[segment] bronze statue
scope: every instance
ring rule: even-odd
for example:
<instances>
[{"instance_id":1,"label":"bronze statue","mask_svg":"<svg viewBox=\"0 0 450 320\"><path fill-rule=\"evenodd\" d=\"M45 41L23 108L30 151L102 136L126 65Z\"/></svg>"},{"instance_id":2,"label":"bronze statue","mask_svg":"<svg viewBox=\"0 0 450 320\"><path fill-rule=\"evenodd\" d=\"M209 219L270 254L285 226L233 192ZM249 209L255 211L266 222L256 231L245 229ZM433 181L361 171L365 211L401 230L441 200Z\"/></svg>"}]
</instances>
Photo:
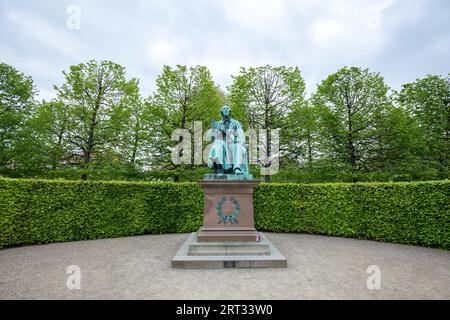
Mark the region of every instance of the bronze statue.
<instances>
[{"instance_id":1,"label":"bronze statue","mask_svg":"<svg viewBox=\"0 0 450 320\"><path fill-rule=\"evenodd\" d=\"M242 178L246 177L251 179L248 168L247 152L245 145L245 135L240 122L230 117L231 115L231 108L225 104L220 110L222 117L221 121L213 121L211 123L214 140L208 159L208 166L214 169L214 174L223 174L244 175Z\"/></svg>"}]
</instances>

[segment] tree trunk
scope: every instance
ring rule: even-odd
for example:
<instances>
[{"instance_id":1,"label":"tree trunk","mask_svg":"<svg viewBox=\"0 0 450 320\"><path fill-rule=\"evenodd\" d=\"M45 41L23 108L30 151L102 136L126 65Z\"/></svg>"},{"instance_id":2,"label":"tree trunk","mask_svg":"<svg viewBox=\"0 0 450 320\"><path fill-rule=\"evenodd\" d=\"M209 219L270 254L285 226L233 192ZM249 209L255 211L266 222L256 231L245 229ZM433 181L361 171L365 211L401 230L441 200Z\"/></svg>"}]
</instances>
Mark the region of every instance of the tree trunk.
<instances>
[{"instance_id":1,"label":"tree trunk","mask_svg":"<svg viewBox=\"0 0 450 320\"><path fill-rule=\"evenodd\" d=\"M270 160L270 143L269 124L269 105L266 101L265 120L265 125L266 133L265 131L266 137L266 147L265 153L266 151L266 158L267 156ZM271 178L271 176L269 175L264 175L263 177L263 181L266 182L270 182ZM269 164L263 164L265 167L270 166L271 162L267 163Z\"/></svg>"},{"instance_id":2,"label":"tree trunk","mask_svg":"<svg viewBox=\"0 0 450 320\"><path fill-rule=\"evenodd\" d=\"M312 166L312 149L311 138L309 135L307 138L308 157L308 166L311 170Z\"/></svg>"},{"instance_id":3,"label":"tree trunk","mask_svg":"<svg viewBox=\"0 0 450 320\"><path fill-rule=\"evenodd\" d=\"M91 156L94 148L94 138L95 130L97 123L97 116L100 106L102 91L102 86L100 85L99 89L99 93L97 99L93 112L91 119L90 125L89 125L87 145L86 151L84 153L84 163L82 167L84 169L88 169L91 160ZM86 174L88 173L84 173L80 176L82 180L87 180L88 175Z\"/></svg>"},{"instance_id":4,"label":"tree trunk","mask_svg":"<svg viewBox=\"0 0 450 320\"><path fill-rule=\"evenodd\" d=\"M352 126L353 126L352 122L351 113L351 107L347 102L347 111L348 129L347 142L347 146L349 154L349 162L353 170L356 168L356 150L354 145L353 136L353 130Z\"/></svg>"},{"instance_id":5,"label":"tree trunk","mask_svg":"<svg viewBox=\"0 0 450 320\"><path fill-rule=\"evenodd\" d=\"M61 154L59 151L61 150L62 146L62 138L64 131L63 127L59 132L58 134L58 138L57 147L58 153L59 154L55 155L54 159L52 159L52 170L55 170L58 162L59 161L61 160ZM57 158L59 159L56 159Z\"/></svg>"},{"instance_id":6,"label":"tree trunk","mask_svg":"<svg viewBox=\"0 0 450 320\"><path fill-rule=\"evenodd\" d=\"M446 152L447 156L444 157L444 164L446 165L450 160L450 99L448 99L447 102L447 121L445 130L446 148Z\"/></svg>"},{"instance_id":7,"label":"tree trunk","mask_svg":"<svg viewBox=\"0 0 450 320\"><path fill-rule=\"evenodd\" d=\"M134 166L136 158L137 150L139 142L139 122L138 118L136 124L135 128L133 145L132 156L131 162L133 166Z\"/></svg>"},{"instance_id":8,"label":"tree trunk","mask_svg":"<svg viewBox=\"0 0 450 320\"><path fill-rule=\"evenodd\" d=\"M349 162L352 168L352 169L356 169L356 150L354 146L352 133L349 133L348 136L348 142L349 158Z\"/></svg>"}]
</instances>

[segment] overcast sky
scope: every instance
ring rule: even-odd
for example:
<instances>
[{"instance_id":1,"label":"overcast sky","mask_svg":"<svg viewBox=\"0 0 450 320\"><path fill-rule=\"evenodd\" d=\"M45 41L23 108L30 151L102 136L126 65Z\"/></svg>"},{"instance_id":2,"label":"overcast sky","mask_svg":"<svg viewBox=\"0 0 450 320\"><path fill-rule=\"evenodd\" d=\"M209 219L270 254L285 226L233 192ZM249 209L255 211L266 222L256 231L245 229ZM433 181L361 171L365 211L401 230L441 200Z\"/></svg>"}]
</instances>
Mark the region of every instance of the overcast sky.
<instances>
[{"instance_id":1,"label":"overcast sky","mask_svg":"<svg viewBox=\"0 0 450 320\"><path fill-rule=\"evenodd\" d=\"M140 0L118 1L4 0L0 0L0 62L8 63L33 78L42 98L49 99L54 96L53 84L60 85L63 80L62 71L73 65L92 59L113 61L127 67L127 77L139 77L143 96L148 96L155 88L155 80L164 64L207 65L215 81L224 89L231 83L231 74L237 74L240 67L271 65L299 66L306 83L308 92L312 92L320 81L343 66L367 67L382 74L391 87L398 90L402 84L430 74L444 75L450 73L450 0L381 0L324 1L302 0L293 1L224 0L154 1ZM71 4L80 9L80 29L71 29L74 16L70 10Z\"/></svg>"}]
</instances>

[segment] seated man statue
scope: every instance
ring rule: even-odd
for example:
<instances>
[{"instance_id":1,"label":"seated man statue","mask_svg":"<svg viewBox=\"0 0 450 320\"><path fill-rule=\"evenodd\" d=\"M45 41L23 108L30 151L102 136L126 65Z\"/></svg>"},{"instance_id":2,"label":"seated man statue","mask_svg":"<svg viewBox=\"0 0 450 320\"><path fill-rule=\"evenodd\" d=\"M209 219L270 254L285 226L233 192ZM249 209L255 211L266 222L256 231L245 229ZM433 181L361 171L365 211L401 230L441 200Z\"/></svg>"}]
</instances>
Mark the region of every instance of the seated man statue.
<instances>
[{"instance_id":1,"label":"seated man statue","mask_svg":"<svg viewBox=\"0 0 450 320\"><path fill-rule=\"evenodd\" d=\"M230 118L231 112L230 107L225 105L220 110L222 116L222 120L216 122L214 120L211 122L214 140L208 159L208 166L214 169L214 174L225 174L248 175L248 168L247 153L245 145L245 136L241 124L237 120Z\"/></svg>"}]
</instances>

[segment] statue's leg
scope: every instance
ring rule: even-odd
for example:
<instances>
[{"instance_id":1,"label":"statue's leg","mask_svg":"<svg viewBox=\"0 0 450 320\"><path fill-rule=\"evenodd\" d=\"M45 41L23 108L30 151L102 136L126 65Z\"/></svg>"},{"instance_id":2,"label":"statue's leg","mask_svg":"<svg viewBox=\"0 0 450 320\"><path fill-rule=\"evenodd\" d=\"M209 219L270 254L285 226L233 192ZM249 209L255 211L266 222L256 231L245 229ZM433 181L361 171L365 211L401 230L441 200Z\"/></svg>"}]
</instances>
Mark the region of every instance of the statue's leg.
<instances>
[{"instance_id":1,"label":"statue's leg","mask_svg":"<svg viewBox=\"0 0 450 320\"><path fill-rule=\"evenodd\" d=\"M215 162L214 161L213 167L214 165L214 173L217 174L222 174L223 172L223 167L222 165Z\"/></svg>"},{"instance_id":2,"label":"statue's leg","mask_svg":"<svg viewBox=\"0 0 450 320\"><path fill-rule=\"evenodd\" d=\"M248 165L248 161L247 150L244 145L243 147L241 144L242 153L241 154L241 171L246 174L250 173L249 172Z\"/></svg>"},{"instance_id":3,"label":"statue's leg","mask_svg":"<svg viewBox=\"0 0 450 320\"><path fill-rule=\"evenodd\" d=\"M215 140L209 154L208 165L208 167L213 168L215 174L222 173L223 173L223 169L224 167L223 163L224 157L223 151L224 151L223 145L223 141L217 140Z\"/></svg>"},{"instance_id":4,"label":"statue's leg","mask_svg":"<svg viewBox=\"0 0 450 320\"><path fill-rule=\"evenodd\" d=\"M225 172L231 173L228 171L231 171L232 173L233 167L233 163L234 165L233 158L233 154L232 145L224 143L224 168Z\"/></svg>"},{"instance_id":5,"label":"statue's leg","mask_svg":"<svg viewBox=\"0 0 450 320\"><path fill-rule=\"evenodd\" d=\"M235 164L234 172L237 174L247 174L248 172L247 159L247 155L246 148L240 144L235 144L234 147L233 160Z\"/></svg>"}]
</instances>

